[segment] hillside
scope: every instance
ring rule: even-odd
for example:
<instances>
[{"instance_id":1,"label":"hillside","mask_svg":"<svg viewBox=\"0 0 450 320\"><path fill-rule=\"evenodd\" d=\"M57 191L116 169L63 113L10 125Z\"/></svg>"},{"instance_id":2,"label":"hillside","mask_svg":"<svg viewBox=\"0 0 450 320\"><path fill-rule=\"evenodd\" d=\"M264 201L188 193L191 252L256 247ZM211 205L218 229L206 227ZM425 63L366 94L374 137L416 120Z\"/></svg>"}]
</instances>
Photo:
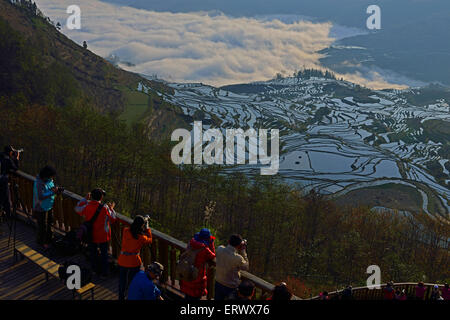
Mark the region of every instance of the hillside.
<instances>
[{"instance_id":1,"label":"hillside","mask_svg":"<svg viewBox=\"0 0 450 320\"><path fill-rule=\"evenodd\" d=\"M115 67L109 62L77 44L58 31L51 21L43 16L38 9L30 5L15 5L6 0L0 0L0 49L2 56L0 63L0 100L9 105L30 104L64 107L70 105L89 104L100 112L119 117L130 124L141 122L145 124L149 135L158 137L167 136L171 128L184 126L184 118L179 109L163 101L157 93L162 92L169 93L173 90L161 84ZM138 86L143 84L150 89L145 93L137 91ZM138 117L130 117L129 114L137 113L133 109L138 109Z\"/></svg>"}]
</instances>

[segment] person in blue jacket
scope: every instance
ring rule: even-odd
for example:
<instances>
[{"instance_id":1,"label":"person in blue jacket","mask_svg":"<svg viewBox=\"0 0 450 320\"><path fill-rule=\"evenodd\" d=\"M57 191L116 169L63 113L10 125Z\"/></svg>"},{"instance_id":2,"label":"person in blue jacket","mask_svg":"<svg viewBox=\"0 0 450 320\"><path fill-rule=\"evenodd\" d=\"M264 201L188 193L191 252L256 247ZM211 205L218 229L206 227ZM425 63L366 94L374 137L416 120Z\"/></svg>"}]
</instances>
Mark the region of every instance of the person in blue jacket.
<instances>
[{"instance_id":1,"label":"person in blue jacket","mask_svg":"<svg viewBox=\"0 0 450 320\"><path fill-rule=\"evenodd\" d=\"M164 266L157 262L154 262L147 267L146 271L139 271L134 277L129 286L128 293L128 300L163 300L159 288L155 285L154 281L158 279L161 276L164 269Z\"/></svg>"},{"instance_id":2,"label":"person in blue jacket","mask_svg":"<svg viewBox=\"0 0 450 320\"><path fill-rule=\"evenodd\" d=\"M52 238L53 210L54 200L57 194L62 192L64 189L56 187L53 180L56 175L56 170L50 166L46 166L41 169L39 174L36 178L33 189L33 215L37 220L38 229L37 232L37 243L41 245L46 249L48 248L51 242Z\"/></svg>"}]
</instances>

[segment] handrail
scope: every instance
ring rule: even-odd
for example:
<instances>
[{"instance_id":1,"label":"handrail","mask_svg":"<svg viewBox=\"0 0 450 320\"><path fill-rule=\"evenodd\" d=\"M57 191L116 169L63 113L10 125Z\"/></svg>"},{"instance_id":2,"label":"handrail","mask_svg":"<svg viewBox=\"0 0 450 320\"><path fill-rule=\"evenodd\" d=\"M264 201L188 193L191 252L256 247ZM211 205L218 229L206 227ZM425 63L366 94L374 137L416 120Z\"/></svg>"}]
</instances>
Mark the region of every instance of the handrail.
<instances>
[{"instance_id":1,"label":"handrail","mask_svg":"<svg viewBox=\"0 0 450 320\"><path fill-rule=\"evenodd\" d=\"M142 249L141 254L145 265L156 260L163 264L165 268L161 281L164 285L178 290L178 281L176 278L175 268L178 256L186 249L187 245L186 243L151 227L153 238L153 244ZM54 207L54 212L55 228L59 231L63 233L78 227L82 222L82 217L75 213L74 208L77 202L84 198L83 197L70 191L66 190L62 193L63 197L57 197ZM31 212L33 193L32 185L36 178L28 174L18 170L15 174L10 176L12 182L16 182L19 186L19 190L26 212ZM123 228L131 224L132 219L117 212L117 222L111 226L112 236L111 246L113 258L117 259L121 249L121 236ZM352 295L354 299L383 299L383 289L387 284L380 284L380 289L369 289L369 287L360 287L352 288ZM259 297L269 294L273 291L274 285L246 271L241 271L241 278L251 280L257 288ZM409 282L403 283L395 283L394 288L405 289L408 296L414 296L417 283ZM214 288L214 269L208 269L208 299L213 298ZM425 299L430 296L432 288L435 284L425 283L424 285L427 289L425 295ZM344 289L328 293L329 298L339 297L343 293ZM310 300L319 300L320 296L310 297ZM292 296L296 300L300 298Z\"/></svg>"},{"instance_id":2,"label":"handrail","mask_svg":"<svg viewBox=\"0 0 450 320\"><path fill-rule=\"evenodd\" d=\"M357 299L357 298L372 299L382 299L383 293L383 289L387 286L387 282L379 285L379 289L375 288L374 286L370 287L366 286L352 288L352 296ZM412 295L416 293L412 291L417 287L418 283L416 282L402 282L400 283L393 283L393 288L405 289L406 294ZM428 298L431 293L431 290L436 284L428 283L424 283L424 285L427 289L426 293L424 294L424 298ZM343 293L345 289L335 291L327 293L329 298L333 298L339 296ZM320 296L314 296L307 300L316 300L320 299ZM441 288L445 286L441 284L437 284Z\"/></svg>"},{"instance_id":3,"label":"handrail","mask_svg":"<svg viewBox=\"0 0 450 320\"><path fill-rule=\"evenodd\" d=\"M186 243L153 228L151 228L153 239L152 245L143 248L141 252L141 256L145 265L149 264L152 261L157 261L163 264L165 268L161 281L177 289L177 282L175 268L178 257L187 247ZM65 189L62 195L64 197L59 197L55 200L54 211L55 228L62 232L66 232L78 227L82 222L82 217L75 213L74 208L77 202L84 197ZM24 210L31 212L32 208L32 184L36 178L22 171L16 171L15 175L11 175L11 180L19 184L19 191L25 206ZM117 216L116 222L111 227L112 237L111 246L113 258L117 259L121 249L121 236L123 228L131 224L133 219L116 212ZM241 278L250 280L254 282L260 296L268 295L273 291L274 285L248 272L242 271ZM208 299L213 298L214 288L214 269L208 269Z\"/></svg>"},{"instance_id":4,"label":"handrail","mask_svg":"<svg viewBox=\"0 0 450 320\"><path fill-rule=\"evenodd\" d=\"M151 230L153 235L158 238L160 238L171 243L173 245L181 249L185 249L187 247L186 243L179 240L164 233L152 228ZM83 199L83 197L79 195L68 190L64 190L62 194L65 196L79 201ZM15 172L16 175L31 181L34 182L36 178L22 171L19 170ZM116 211L117 219L126 224L131 224L133 220L130 218L117 212Z\"/></svg>"}]
</instances>

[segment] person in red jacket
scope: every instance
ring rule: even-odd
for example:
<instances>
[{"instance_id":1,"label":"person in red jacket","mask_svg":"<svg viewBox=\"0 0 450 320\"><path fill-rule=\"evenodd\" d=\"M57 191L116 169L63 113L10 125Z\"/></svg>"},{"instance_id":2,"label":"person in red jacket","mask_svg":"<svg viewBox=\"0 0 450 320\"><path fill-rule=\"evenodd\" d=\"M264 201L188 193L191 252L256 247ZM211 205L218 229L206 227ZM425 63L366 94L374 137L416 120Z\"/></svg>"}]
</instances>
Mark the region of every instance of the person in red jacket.
<instances>
[{"instance_id":1,"label":"person in red jacket","mask_svg":"<svg viewBox=\"0 0 450 320\"><path fill-rule=\"evenodd\" d=\"M126 292L129 285L138 271L139 273L142 263L142 261L139 253L144 245L148 245L152 243L152 237L151 230L148 225L148 219L139 215L135 217L133 222L130 227L124 228L123 232L121 252L118 258L118 263L120 271L119 278L119 300L124 300L126 296Z\"/></svg>"},{"instance_id":2,"label":"person in red jacket","mask_svg":"<svg viewBox=\"0 0 450 320\"><path fill-rule=\"evenodd\" d=\"M450 290L448 282L447 284L446 282L442 290L442 296L444 300L450 300Z\"/></svg>"},{"instance_id":3,"label":"person in red jacket","mask_svg":"<svg viewBox=\"0 0 450 320\"><path fill-rule=\"evenodd\" d=\"M181 290L185 295L185 300L200 300L202 296L207 295L207 264L214 264L215 254L215 247L214 243L215 237L212 236L209 229L204 228L198 234L197 232L190 241L189 246L192 250L199 250L196 255L194 265L198 270L198 275L196 279L189 282L181 280L180 283Z\"/></svg>"},{"instance_id":4,"label":"person in red jacket","mask_svg":"<svg viewBox=\"0 0 450 320\"><path fill-rule=\"evenodd\" d=\"M419 282L415 289L416 293L416 297L415 295L416 300L424 300L425 295L427 288L425 287L423 282Z\"/></svg>"},{"instance_id":5,"label":"person in red jacket","mask_svg":"<svg viewBox=\"0 0 450 320\"><path fill-rule=\"evenodd\" d=\"M100 205L104 205L103 206L97 218L93 223L92 232L92 241L89 245L90 257L93 270L98 272L103 279L108 276L108 252L109 242L111 239L111 231L110 224L116 220L116 214L114 210L115 203L102 204L102 201L106 193L103 189L97 188L92 191L83 199L76 206L75 210L79 215L84 216L85 220L88 221L92 219ZM98 254L98 249L100 249L101 255ZM100 265L97 261L101 261Z\"/></svg>"},{"instance_id":6,"label":"person in red jacket","mask_svg":"<svg viewBox=\"0 0 450 320\"><path fill-rule=\"evenodd\" d=\"M392 281L389 281L386 286L383 290L384 294L384 299L387 300L393 300L395 296L395 292L394 285Z\"/></svg>"}]
</instances>

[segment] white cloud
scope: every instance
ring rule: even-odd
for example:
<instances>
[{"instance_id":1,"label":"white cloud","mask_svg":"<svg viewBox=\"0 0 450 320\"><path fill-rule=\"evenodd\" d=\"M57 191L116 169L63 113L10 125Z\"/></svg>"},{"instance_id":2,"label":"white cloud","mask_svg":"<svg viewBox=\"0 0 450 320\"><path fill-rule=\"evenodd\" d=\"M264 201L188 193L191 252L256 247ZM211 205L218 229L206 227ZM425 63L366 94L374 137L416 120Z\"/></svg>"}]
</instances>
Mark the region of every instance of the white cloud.
<instances>
[{"instance_id":1,"label":"white cloud","mask_svg":"<svg viewBox=\"0 0 450 320\"><path fill-rule=\"evenodd\" d=\"M63 25L62 32L79 44L86 40L90 50L104 57L114 53L123 61L134 63L135 67L121 66L126 70L150 75L155 74L159 77L175 81L187 81L202 82L214 85L220 85L270 79L278 72L284 71L290 74L303 67L321 68L319 60L322 56L316 52L329 46L335 40L330 37L331 24L304 21L285 23L278 20L259 20L251 18L234 18L219 14L211 15L199 12L191 13L179 13L157 12L117 6L94 0L36 0L38 7L55 22L59 21ZM81 30L68 30L65 25L67 17L66 8L74 3L81 8ZM347 79L364 81L367 86L371 82L361 79L359 75L343 75ZM376 84L385 87L389 85L377 77Z\"/></svg>"}]
</instances>

